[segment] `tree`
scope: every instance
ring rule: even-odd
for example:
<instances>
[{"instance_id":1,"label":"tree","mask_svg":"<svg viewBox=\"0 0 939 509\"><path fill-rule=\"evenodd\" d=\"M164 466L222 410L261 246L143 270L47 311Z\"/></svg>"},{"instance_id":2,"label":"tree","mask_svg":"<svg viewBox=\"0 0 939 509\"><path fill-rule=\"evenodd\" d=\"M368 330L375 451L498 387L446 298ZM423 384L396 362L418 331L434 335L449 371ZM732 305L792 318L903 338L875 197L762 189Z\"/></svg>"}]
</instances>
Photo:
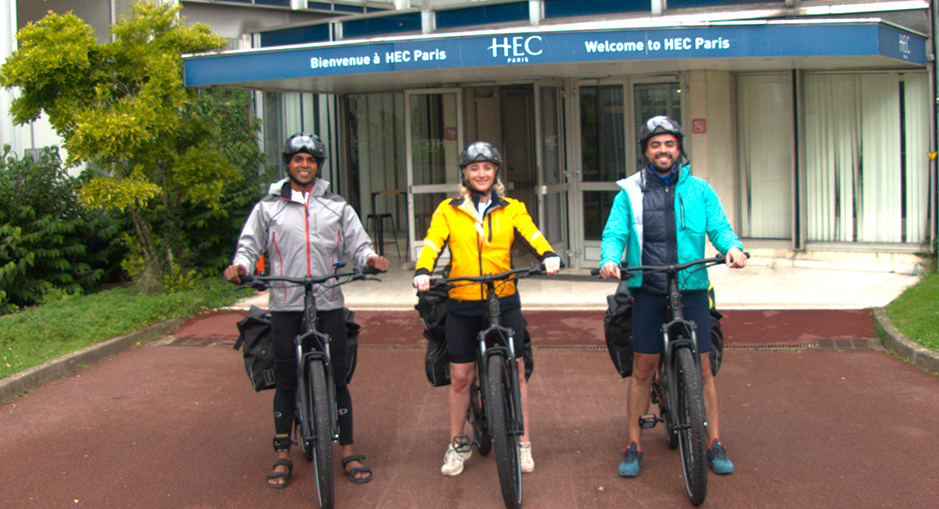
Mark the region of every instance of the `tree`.
<instances>
[{"instance_id":1,"label":"tree","mask_svg":"<svg viewBox=\"0 0 939 509\"><path fill-rule=\"evenodd\" d=\"M158 5L142 0L132 6L128 13L110 27L115 41L99 45L91 27L72 14L50 14L18 31L19 47L0 68L0 85L8 88L19 87L20 93L9 110L18 124L29 123L44 113L62 139L71 163L87 161L95 175L85 180L80 193L87 206L118 210L129 217L135 232L131 247L139 258L137 282L147 289L160 284L164 270L173 270L177 254L187 250L177 213L184 206L219 209L225 184L240 181L243 175L218 149L218 132L211 123L200 120L189 105L195 92L183 87L181 77L181 54L220 50L226 42L204 25L182 26L178 6Z\"/></svg>"}]
</instances>

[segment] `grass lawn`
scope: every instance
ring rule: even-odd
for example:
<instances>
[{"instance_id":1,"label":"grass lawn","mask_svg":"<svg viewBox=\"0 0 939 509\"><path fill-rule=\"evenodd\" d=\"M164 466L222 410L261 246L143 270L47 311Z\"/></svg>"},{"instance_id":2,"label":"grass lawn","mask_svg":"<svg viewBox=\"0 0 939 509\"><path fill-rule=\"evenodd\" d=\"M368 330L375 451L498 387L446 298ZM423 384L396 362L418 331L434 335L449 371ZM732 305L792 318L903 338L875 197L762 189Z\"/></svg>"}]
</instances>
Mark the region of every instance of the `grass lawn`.
<instances>
[{"instance_id":1,"label":"grass lawn","mask_svg":"<svg viewBox=\"0 0 939 509\"><path fill-rule=\"evenodd\" d=\"M927 275L917 284L909 288L900 296L886 306L885 311L892 324L904 334L907 338L932 350L939 351L939 330L936 326L939 322L939 274L934 272Z\"/></svg>"},{"instance_id":2,"label":"grass lawn","mask_svg":"<svg viewBox=\"0 0 939 509\"><path fill-rule=\"evenodd\" d=\"M12 314L0 316L0 379L46 361L107 339L137 331L170 318L194 316L199 313L230 305L247 293L236 292L234 286L219 279L208 279L197 283L194 289L159 295L144 295L131 288L116 288L90 295L71 296Z\"/></svg>"}]
</instances>

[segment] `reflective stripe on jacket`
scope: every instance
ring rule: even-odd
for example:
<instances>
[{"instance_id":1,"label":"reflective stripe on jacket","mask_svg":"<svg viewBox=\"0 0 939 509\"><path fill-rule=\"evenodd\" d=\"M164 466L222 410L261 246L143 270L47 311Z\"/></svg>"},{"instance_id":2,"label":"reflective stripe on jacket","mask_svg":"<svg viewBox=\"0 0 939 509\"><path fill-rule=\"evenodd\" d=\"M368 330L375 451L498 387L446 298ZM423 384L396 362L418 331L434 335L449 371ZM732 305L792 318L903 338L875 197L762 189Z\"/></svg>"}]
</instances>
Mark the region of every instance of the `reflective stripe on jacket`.
<instances>
[{"instance_id":1,"label":"reflective stripe on jacket","mask_svg":"<svg viewBox=\"0 0 939 509\"><path fill-rule=\"evenodd\" d=\"M329 183L318 178L305 202L293 200L289 180L285 179L271 185L268 195L255 205L240 235L233 263L242 265L251 271L262 254L267 253L267 263L270 275L287 277L324 276L333 273L333 263L345 258L357 267L364 268L369 257L377 255L354 209L340 196L327 191ZM272 283L269 293L269 308L273 311L303 311L303 288L289 283ZM317 292L316 303L318 310L326 311L344 307L344 298L340 287Z\"/></svg>"},{"instance_id":2,"label":"reflective stripe on jacket","mask_svg":"<svg viewBox=\"0 0 939 509\"><path fill-rule=\"evenodd\" d=\"M445 247L449 245L451 256L449 277L474 276L499 273L511 270L511 247L514 240L519 237L537 254L540 260L556 255L529 215L524 203L514 199L499 196L493 191L491 204L480 219L474 201L462 197L444 200L434 212L416 268L415 275L428 274L433 271L438 257ZM451 289L449 295L451 299L464 301L485 299L483 285L468 285ZM499 297L512 296L516 290L513 281L497 287Z\"/></svg>"}]
</instances>

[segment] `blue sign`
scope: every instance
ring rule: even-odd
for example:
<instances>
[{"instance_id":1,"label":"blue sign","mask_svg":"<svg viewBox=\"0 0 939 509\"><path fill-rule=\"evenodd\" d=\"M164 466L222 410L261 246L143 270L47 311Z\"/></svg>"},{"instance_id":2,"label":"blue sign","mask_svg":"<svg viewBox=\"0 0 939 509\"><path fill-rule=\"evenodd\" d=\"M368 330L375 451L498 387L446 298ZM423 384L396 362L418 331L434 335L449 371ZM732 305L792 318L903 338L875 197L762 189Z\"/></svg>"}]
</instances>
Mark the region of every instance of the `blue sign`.
<instances>
[{"instance_id":1,"label":"blue sign","mask_svg":"<svg viewBox=\"0 0 939 509\"><path fill-rule=\"evenodd\" d=\"M922 66L926 65L926 45L923 37L876 22L862 23L719 25L703 27L564 32L533 31L458 37L419 38L379 43L331 43L299 47L233 52L216 55L185 57L184 62L185 86L221 85L282 79L419 70L562 63L649 60L769 57L855 56L882 56Z\"/></svg>"}]
</instances>

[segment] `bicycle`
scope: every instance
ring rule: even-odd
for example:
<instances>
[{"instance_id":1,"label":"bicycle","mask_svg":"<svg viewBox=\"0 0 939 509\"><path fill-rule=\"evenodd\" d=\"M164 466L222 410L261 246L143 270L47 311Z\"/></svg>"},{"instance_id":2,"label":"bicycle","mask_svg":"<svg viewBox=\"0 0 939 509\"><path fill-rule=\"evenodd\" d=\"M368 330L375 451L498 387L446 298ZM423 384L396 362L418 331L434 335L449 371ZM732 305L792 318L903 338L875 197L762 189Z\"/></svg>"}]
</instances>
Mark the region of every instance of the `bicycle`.
<instances>
[{"instance_id":1,"label":"bicycle","mask_svg":"<svg viewBox=\"0 0 939 509\"><path fill-rule=\"evenodd\" d=\"M516 269L500 273L473 277L434 278L430 279L430 287L445 290L453 287L480 283L486 287L486 319L487 327L478 334L479 347L477 351L476 378L470 388L470 406L467 417L474 430L474 444L481 455L485 456L494 448L501 490L507 509L520 509L522 502L522 476L519 455L519 440L524 434L524 426L519 385L519 369L513 339L516 332L501 325L501 312L496 291L496 282L514 281L533 275L544 273L544 267L537 264L527 268ZM452 285L460 281L462 285Z\"/></svg>"},{"instance_id":2,"label":"bicycle","mask_svg":"<svg viewBox=\"0 0 939 509\"><path fill-rule=\"evenodd\" d=\"M699 270L725 263L727 259L721 255L684 263L659 266L620 266L621 279L626 279L630 273L646 274L664 272L667 277L669 306L666 310L666 320L661 327L663 347L658 370L653 379L651 401L659 405L659 415L652 414L640 416L640 426L644 429L655 427L660 422L665 425L667 442L670 449L679 448L686 492L692 504L697 506L703 503L707 495L706 414L700 367L700 355L696 347L696 324L683 318L682 299L678 284L678 275L681 270L700 265ZM592 269L591 274L598 275L600 269Z\"/></svg>"},{"instance_id":3,"label":"bicycle","mask_svg":"<svg viewBox=\"0 0 939 509\"><path fill-rule=\"evenodd\" d=\"M294 426L295 443L299 444L306 460L313 462L317 487L318 506L324 509L332 509L335 505L332 442L338 440L339 434L333 366L330 357L330 336L317 330L316 287L323 291L355 281L364 280L381 280L367 276L381 272L370 268L343 273L338 271L347 264L340 261L333 264L334 273L328 276L318 277L308 276L300 278L241 275L242 287L250 286L258 290L267 290L268 283L281 282L304 286L304 310L300 334L295 337L297 356L297 413ZM323 285L332 280L336 280L333 284Z\"/></svg>"}]
</instances>

